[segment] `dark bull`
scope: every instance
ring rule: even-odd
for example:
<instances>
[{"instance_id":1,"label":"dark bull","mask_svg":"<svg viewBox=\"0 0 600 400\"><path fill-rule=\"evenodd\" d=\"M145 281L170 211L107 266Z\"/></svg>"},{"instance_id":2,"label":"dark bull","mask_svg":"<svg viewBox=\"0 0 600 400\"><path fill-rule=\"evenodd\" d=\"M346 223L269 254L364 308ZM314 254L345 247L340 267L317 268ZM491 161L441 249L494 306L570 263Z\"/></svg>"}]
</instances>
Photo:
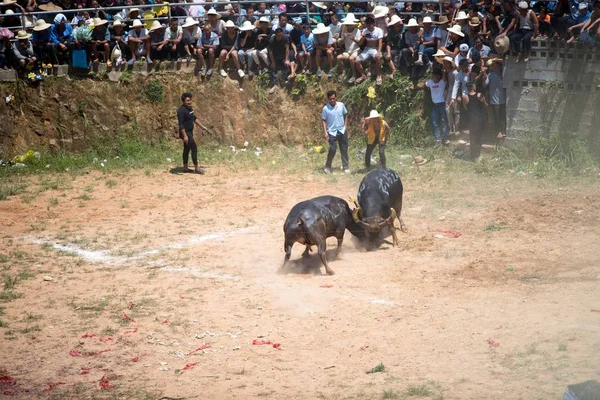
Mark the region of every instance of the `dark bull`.
<instances>
[{"instance_id":1,"label":"dark bull","mask_svg":"<svg viewBox=\"0 0 600 400\"><path fill-rule=\"evenodd\" d=\"M293 207L288 215L284 224L285 240L284 244L285 256L284 263L278 272L283 272L285 266L290 258L293 244L297 242L306 246L303 257L308 256L311 246L317 245L318 253L328 275L333 275L334 271L328 266L326 255L326 238L331 237L337 237L338 244L335 256L337 258L340 252L346 228L358 237L364 236L364 231L354 223L351 211L347 202L340 198L332 196L323 196L298 203Z\"/></svg>"},{"instance_id":2,"label":"dark bull","mask_svg":"<svg viewBox=\"0 0 600 400\"><path fill-rule=\"evenodd\" d=\"M398 246L398 240L394 223L394 219L398 219L402 232L407 231L401 217L403 188L399 175L394 171L390 169L377 169L367 174L361 182L358 192L358 207L354 210L352 215L355 223L365 231L368 237L373 238L378 237L383 228L389 227L393 238L393 246Z\"/></svg>"}]
</instances>

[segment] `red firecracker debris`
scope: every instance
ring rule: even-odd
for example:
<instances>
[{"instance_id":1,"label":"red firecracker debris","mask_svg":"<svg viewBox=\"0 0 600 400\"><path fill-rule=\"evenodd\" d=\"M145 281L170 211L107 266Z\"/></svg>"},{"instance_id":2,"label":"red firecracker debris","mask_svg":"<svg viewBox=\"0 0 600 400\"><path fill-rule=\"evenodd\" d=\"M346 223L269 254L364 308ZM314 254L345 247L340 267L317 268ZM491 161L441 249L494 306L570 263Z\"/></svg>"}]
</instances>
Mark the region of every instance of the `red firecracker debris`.
<instances>
[{"instance_id":1,"label":"red firecracker debris","mask_svg":"<svg viewBox=\"0 0 600 400\"><path fill-rule=\"evenodd\" d=\"M114 387L110 382L107 376L103 376L99 383L99 385L100 389L104 390L109 389Z\"/></svg>"},{"instance_id":2,"label":"red firecracker debris","mask_svg":"<svg viewBox=\"0 0 600 400\"><path fill-rule=\"evenodd\" d=\"M135 322L135 320L130 317L127 313L123 312L122 317L125 320L127 320Z\"/></svg>"},{"instance_id":3,"label":"red firecracker debris","mask_svg":"<svg viewBox=\"0 0 600 400\"><path fill-rule=\"evenodd\" d=\"M91 351L86 353L87 356L95 356L112 350L109 348L106 349L98 351Z\"/></svg>"},{"instance_id":4,"label":"red firecracker debris","mask_svg":"<svg viewBox=\"0 0 600 400\"><path fill-rule=\"evenodd\" d=\"M80 338L92 338L96 336L96 334L92 333L86 333Z\"/></svg>"},{"instance_id":5,"label":"red firecracker debris","mask_svg":"<svg viewBox=\"0 0 600 400\"><path fill-rule=\"evenodd\" d=\"M274 343L270 341L260 340L253 340L252 344L255 345L271 345L274 347L272 348L280 349L281 344L279 343Z\"/></svg>"},{"instance_id":6,"label":"red firecracker debris","mask_svg":"<svg viewBox=\"0 0 600 400\"><path fill-rule=\"evenodd\" d=\"M457 238L461 236L462 234L459 232L455 230L444 230L438 229L434 230L428 229L429 232L435 233L439 233L446 237L455 238Z\"/></svg>"},{"instance_id":7,"label":"red firecracker debris","mask_svg":"<svg viewBox=\"0 0 600 400\"><path fill-rule=\"evenodd\" d=\"M198 348L194 350L187 354L188 356L200 351L211 348L211 346L209 345L203 345Z\"/></svg>"},{"instance_id":8,"label":"red firecracker debris","mask_svg":"<svg viewBox=\"0 0 600 400\"><path fill-rule=\"evenodd\" d=\"M97 339L101 342L106 343L114 340L112 339L114 338L107 336L103 336L105 337L100 337Z\"/></svg>"},{"instance_id":9,"label":"red firecracker debris","mask_svg":"<svg viewBox=\"0 0 600 400\"><path fill-rule=\"evenodd\" d=\"M501 343L497 342L491 338L488 338L487 340L487 344L488 343L490 347L499 347Z\"/></svg>"},{"instance_id":10,"label":"red firecracker debris","mask_svg":"<svg viewBox=\"0 0 600 400\"><path fill-rule=\"evenodd\" d=\"M132 360L132 362L138 362L139 360L139 356L135 356Z\"/></svg>"},{"instance_id":11,"label":"red firecracker debris","mask_svg":"<svg viewBox=\"0 0 600 400\"><path fill-rule=\"evenodd\" d=\"M168 319L164 319L166 320L162 321L162 324L169 324L169 323Z\"/></svg>"},{"instance_id":12,"label":"red firecracker debris","mask_svg":"<svg viewBox=\"0 0 600 400\"><path fill-rule=\"evenodd\" d=\"M189 370L195 367L196 365L197 367L197 363L189 363L185 365L182 369L182 371Z\"/></svg>"},{"instance_id":13,"label":"red firecracker debris","mask_svg":"<svg viewBox=\"0 0 600 400\"><path fill-rule=\"evenodd\" d=\"M123 332L123 335L131 334L136 333L138 332L138 328L136 326L136 328L130 331L127 331Z\"/></svg>"},{"instance_id":14,"label":"red firecracker debris","mask_svg":"<svg viewBox=\"0 0 600 400\"><path fill-rule=\"evenodd\" d=\"M323 284L319 286L322 288L330 288L335 287L331 284Z\"/></svg>"},{"instance_id":15,"label":"red firecracker debris","mask_svg":"<svg viewBox=\"0 0 600 400\"><path fill-rule=\"evenodd\" d=\"M77 357L81 355L81 351L77 350L70 350L69 353L70 356Z\"/></svg>"},{"instance_id":16,"label":"red firecracker debris","mask_svg":"<svg viewBox=\"0 0 600 400\"><path fill-rule=\"evenodd\" d=\"M55 387L60 385L64 385L67 383L63 382L49 382L47 388L43 390L43 392L48 393L52 391Z\"/></svg>"},{"instance_id":17,"label":"red firecracker debris","mask_svg":"<svg viewBox=\"0 0 600 400\"><path fill-rule=\"evenodd\" d=\"M279 343L274 343L272 344L273 348L278 349L280 349L281 344Z\"/></svg>"},{"instance_id":18,"label":"red firecracker debris","mask_svg":"<svg viewBox=\"0 0 600 400\"><path fill-rule=\"evenodd\" d=\"M179 294L179 296L181 299L185 299L185 295L181 294Z\"/></svg>"},{"instance_id":19,"label":"red firecracker debris","mask_svg":"<svg viewBox=\"0 0 600 400\"><path fill-rule=\"evenodd\" d=\"M11 396L15 395L15 391L8 389L17 385L17 381L11 377L9 376L1 376L0 379L0 390L2 390L3 395L7 396Z\"/></svg>"},{"instance_id":20,"label":"red firecracker debris","mask_svg":"<svg viewBox=\"0 0 600 400\"><path fill-rule=\"evenodd\" d=\"M81 367L81 370L80 375L88 375L90 372L92 368Z\"/></svg>"},{"instance_id":21,"label":"red firecracker debris","mask_svg":"<svg viewBox=\"0 0 600 400\"><path fill-rule=\"evenodd\" d=\"M504 328L502 327L504 326L500 325L499 326L494 329L496 330L500 330Z\"/></svg>"}]
</instances>

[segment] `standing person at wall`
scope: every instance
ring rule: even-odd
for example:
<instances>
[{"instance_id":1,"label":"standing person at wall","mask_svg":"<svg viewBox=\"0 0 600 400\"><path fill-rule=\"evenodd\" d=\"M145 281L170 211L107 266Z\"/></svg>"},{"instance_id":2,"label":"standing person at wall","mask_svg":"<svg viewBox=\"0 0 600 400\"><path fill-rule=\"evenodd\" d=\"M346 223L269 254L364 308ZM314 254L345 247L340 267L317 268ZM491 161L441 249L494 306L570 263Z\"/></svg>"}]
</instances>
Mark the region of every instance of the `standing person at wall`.
<instances>
[{"instance_id":1,"label":"standing person at wall","mask_svg":"<svg viewBox=\"0 0 600 400\"><path fill-rule=\"evenodd\" d=\"M489 96L489 103L493 118L493 128L499 142L502 142L506 137L506 99L505 90L503 87L502 72L501 63L500 65L501 59L490 59L487 63L490 72L485 77L485 86L488 90Z\"/></svg>"},{"instance_id":2,"label":"standing person at wall","mask_svg":"<svg viewBox=\"0 0 600 400\"><path fill-rule=\"evenodd\" d=\"M204 170L198 167L197 146L194 140L193 133L194 123L204 130L208 130L205 126L201 124L196 116L192 107L192 97L191 93L186 92L181 95L182 104L177 111L177 115L179 127L179 134L184 143L183 154L183 172L193 172L188 168L189 154L191 151L192 155L192 161L194 165L194 173L200 174L204 174Z\"/></svg>"},{"instance_id":3,"label":"standing person at wall","mask_svg":"<svg viewBox=\"0 0 600 400\"><path fill-rule=\"evenodd\" d=\"M469 132L471 157L472 161L478 161L480 157L482 142L482 137L485 125L487 119L485 98L483 94L477 92L475 83L468 83L467 86L469 101L468 108L466 112L468 121L468 126Z\"/></svg>"},{"instance_id":4,"label":"standing person at wall","mask_svg":"<svg viewBox=\"0 0 600 400\"><path fill-rule=\"evenodd\" d=\"M348 151L348 141L349 133L347 128L348 120L348 113L344 104L337 101L337 93L331 89L327 94L328 103L323 107L321 115L325 139L328 140L330 146L324 171L327 175L331 173L332 162L336 152L337 142L339 144L343 168L345 173L350 173Z\"/></svg>"}]
</instances>

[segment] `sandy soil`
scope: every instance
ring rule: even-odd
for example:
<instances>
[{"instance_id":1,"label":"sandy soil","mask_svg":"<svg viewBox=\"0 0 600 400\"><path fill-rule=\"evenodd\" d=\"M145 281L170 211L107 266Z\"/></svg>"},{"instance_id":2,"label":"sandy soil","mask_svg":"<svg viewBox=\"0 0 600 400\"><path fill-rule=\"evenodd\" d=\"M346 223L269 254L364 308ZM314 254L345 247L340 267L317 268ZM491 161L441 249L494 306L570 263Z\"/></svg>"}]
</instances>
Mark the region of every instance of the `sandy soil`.
<instances>
[{"instance_id":1,"label":"sandy soil","mask_svg":"<svg viewBox=\"0 0 600 400\"><path fill-rule=\"evenodd\" d=\"M22 398L155 398L218 399L366 399L422 397L436 399L560 399L566 385L600 377L600 213L600 188L583 185L561 187L518 177L495 178L461 175L426 178L414 172L405 182L404 219L410 231L400 235L400 249L384 243L377 251L365 252L347 234L341 259L330 263L337 275L322 276L316 253L302 261L300 246L294 247L289 275L274 274L283 259L283 220L297 201L323 194L355 195L361 176L269 175L256 171L234 173L214 168L206 176L174 175L164 172L51 177L57 183L28 201L16 196L0 203L2 269L6 277L21 275L13 291L22 297L2 302L4 326L0 333L0 396ZM446 237L438 231L458 230L459 238ZM386 367L384 372L366 373L381 362ZM45 185L32 178L29 189Z\"/></svg>"}]
</instances>

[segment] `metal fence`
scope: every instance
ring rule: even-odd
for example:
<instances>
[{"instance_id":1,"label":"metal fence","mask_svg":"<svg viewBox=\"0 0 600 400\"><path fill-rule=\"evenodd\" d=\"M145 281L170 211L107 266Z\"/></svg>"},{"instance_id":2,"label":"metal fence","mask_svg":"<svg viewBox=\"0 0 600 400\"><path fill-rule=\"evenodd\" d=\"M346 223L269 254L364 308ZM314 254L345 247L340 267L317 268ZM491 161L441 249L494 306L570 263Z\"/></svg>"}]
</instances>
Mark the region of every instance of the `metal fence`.
<instances>
[{"instance_id":1,"label":"metal fence","mask_svg":"<svg viewBox=\"0 0 600 400\"><path fill-rule=\"evenodd\" d=\"M286 1L274 0L253 1L251 0L242 0L232 1L228 0L215 2L169 3L141 5L73 9L52 11L39 11L24 13L15 13L11 15L14 17L19 17L21 21L21 25L6 28L13 30L16 29L27 29L32 27L26 27L27 17L33 16L39 19L45 17L53 17L57 14L61 13L68 17L70 15L86 12L91 13L103 12L114 15L122 11L135 8L140 10L140 16L146 12L166 7L168 11L166 16L144 18L140 17L141 21L151 21L155 20L164 21L171 19L171 8L178 6L188 9L192 7L204 6L208 5L212 7L222 7L237 4L240 11L242 5L259 3L274 4L281 4ZM412 12L399 12L400 15L431 15L436 16L442 14L442 10L443 0L412 0L411 3L433 3L438 4L439 11L434 13ZM310 0L303 0L306 12L285 14L291 17L299 16L306 17L309 22L311 17L320 15L320 13L310 12ZM380 1L375 4L388 6L396 4L398 1ZM347 0L342 3L365 3L361 0ZM327 0L321 2L327 4L332 5L338 1ZM358 16L371 14L368 12L357 12L353 14ZM270 16L276 17L279 13L269 13ZM220 11L220 14L225 17L228 15ZM47 22L52 24L52 20L44 19ZM175 18L184 18L178 16Z\"/></svg>"}]
</instances>

